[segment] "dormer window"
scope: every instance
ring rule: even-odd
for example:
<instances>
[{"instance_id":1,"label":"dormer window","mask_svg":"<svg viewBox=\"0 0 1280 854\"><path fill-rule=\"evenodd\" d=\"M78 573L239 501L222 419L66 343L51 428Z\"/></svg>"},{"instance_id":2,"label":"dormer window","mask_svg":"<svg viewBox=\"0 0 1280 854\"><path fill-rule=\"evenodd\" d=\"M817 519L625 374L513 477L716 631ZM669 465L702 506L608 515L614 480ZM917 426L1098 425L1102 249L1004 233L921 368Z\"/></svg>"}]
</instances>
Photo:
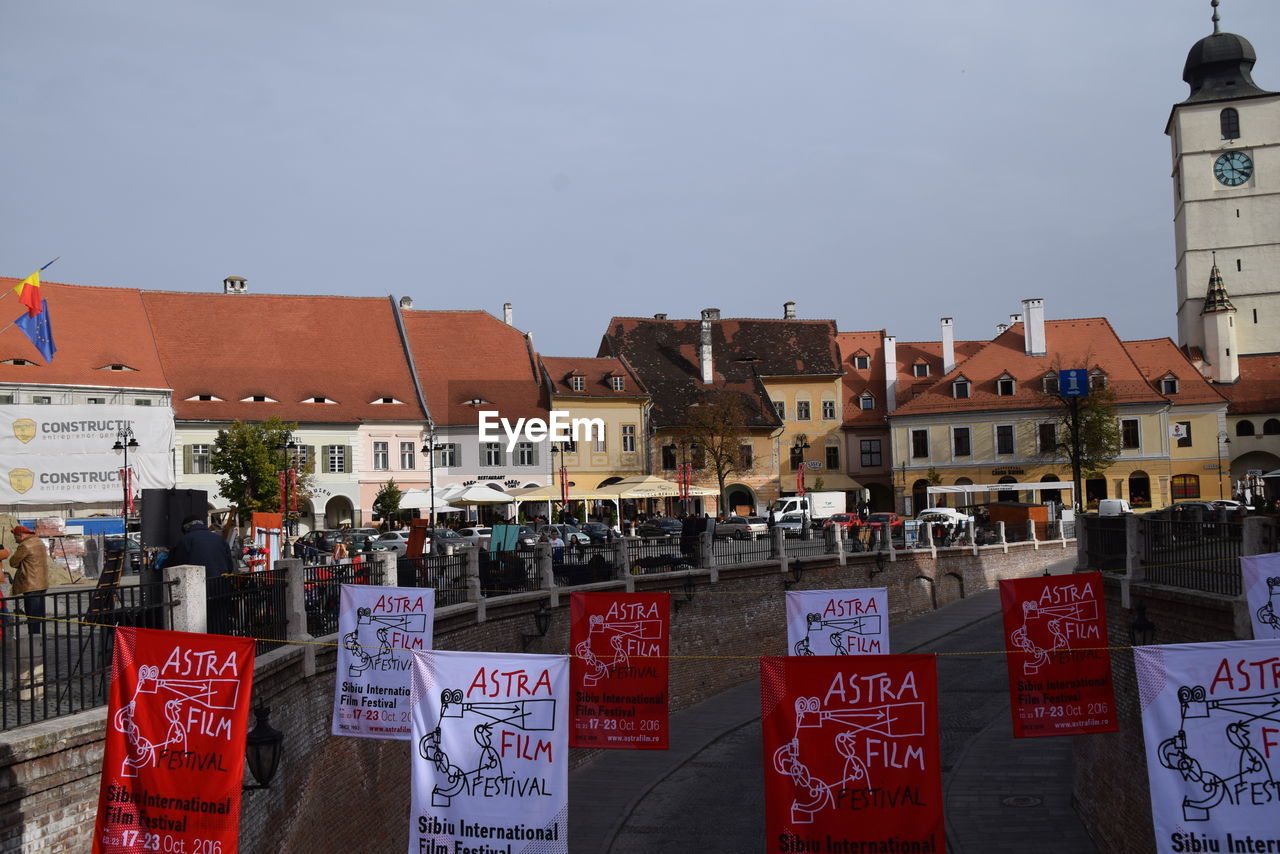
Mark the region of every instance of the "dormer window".
<instances>
[{"instance_id":1,"label":"dormer window","mask_svg":"<svg viewBox=\"0 0 1280 854\"><path fill-rule=\"evenodd\" d=\"M112 371L116 372L135 371L136 369L122 363L112 363L101 366L98 370Z\"/></svg>"},{"instance_id":2,"label":"dormer window","mask_svg":"<svg viewBox=\"0 0 1280 854\"><path fill-rule=\"evenodd\" d=\"M1090 371L1090 387L1102 389L1107 388L1107 375L1097 368Z\"/></svg>"},{"instance_id":3,"label":"dormer window","mask_svg":"<svg viewBox=\"0 0 1280 854\"><path fill-rule=\"evenodd\" d=\"M873 394L868 391L862 393L858 399L858 403L859 409L866 411L875 409L875 398Z\"/></svg>"},{"instance_id":4,"label":"dormer window","mask_svg":"<svg viewBox=\"0 0 1280 854\"><path fill-rule=\"evenodd\" d=\"M930 372L928 363L924 362L917 362L912 365L912 374L914 377L921 378L928 377Z\"/></svg>"},{"instance_id":5,"label":"dormer window","mask_svg":"<svg viewBox=\"0 0 1280 854\"><path fill-rule=\"evenodd\" d=\"M996 380L997 395L1002 396L1013 396L1016 391L1016 384L1014 379L1006 373Z\"/></svg>"},{"instance_id":6,"label":"dormer window","mask_svg":"<svg viewBox=\"0 0 1280 854\"><path fill-rule=\"evenodd\" d=\"M210 394L199 394L186 398L186 401L215 402L221 401L222 399Z\"/></svg>"},{"instance_id":7,"label":"dormer window","mask_svg":"<svg viewBox=\"0 0 1280 854\"><path fill-rule=\"evenodd\" d=\"M303 403L322 404L336 404L337 402L324 396L312 396L314 397L307 398L302 401Z\"/></svg>"},{"instance_id":8,"label":"dormer window","mask_svg":"<svg viewBox=\"0 0 1280 854\"><path fill-rule=\"evenodd\" d=\"M853 362L855 369L862 370L867 370L870 366L870 356L864 353L858 353L853 358Z\"/></svg>"},{"instance_id":9,"label":"dormer window","mask_svg":"<svg viewBox=\"0 0 1280 854\"><path fill-rule=\"evenodd\" d=\"M968 399L970 396L971 384L967 378L961 376L952 382L953 398L958 399Z\"/></svg>"},{"instance_id":10,"label":"dormer window","mask_svg":"<svg viewBox=\"0 0 1280 854\"><path fill-rule=\"evenodd\" d=\"M1178 394L1179 388L1178 378L1170 373L1160 380L1160 392L1164 395L1174 395Z\"/></svg>"},{"instance_id":11,"label":"dormer window","mask_svg":"<svg viewBox=\"0 0 1280 854\"><path fill-rule=\"evenodd\" d=\"M252 395L240 400L240 402L279 402L265 395Z\"/></svg>"},{"instance_id":12,"label":"dormer window","mask_svg":"<svg viewBox=\"0 0 1280 854\"><path fill-rule=\"evenodd\" d=\"M1059 375L1055 372L1045 373L1042 379L1042 387L1045 394L1056 395L1059 393Z\"/></svg>"},{"instance_id":13,"label":"dormer window","mask_svg":"<svg viewBox=\"0 0 1280 854\"><path fill-rule=\"evenodd\" d=\"M580 375L573 375L569 377L569 386L574 391L580 392L585 390L585 378Z\"/></svg>"},{"instance_id":14,"label":"dormer window","mask_svg":"<svg viewBox=\"0 0 1280 854\"><path fill-rule=\"evenodd\" d=\"M371 401L371 405L403 404L403 402L393 397L382 397Z\"/></svg>"},{"instance_id":15,"label":"dormer window","mask_svg":"<svg viewBox=\"0 0 1280 854\"><path fill-rule=\"evenodd\" d=\"M23 358L13 358L11 359L0 360L0 364L19 366L33 366L37 363Z\"/></svg>"},{"instance_id":16,"label":"dormer window","mask_svg":"<svg viewBox=\"0 0 1280 854\"><path fill-rule=\"evenodd\" d=\"M615 375L610 377L610 382L611 388L615 391L623 391L625 388L625 378L620 375Z\"/></svg>"}]
</instances>

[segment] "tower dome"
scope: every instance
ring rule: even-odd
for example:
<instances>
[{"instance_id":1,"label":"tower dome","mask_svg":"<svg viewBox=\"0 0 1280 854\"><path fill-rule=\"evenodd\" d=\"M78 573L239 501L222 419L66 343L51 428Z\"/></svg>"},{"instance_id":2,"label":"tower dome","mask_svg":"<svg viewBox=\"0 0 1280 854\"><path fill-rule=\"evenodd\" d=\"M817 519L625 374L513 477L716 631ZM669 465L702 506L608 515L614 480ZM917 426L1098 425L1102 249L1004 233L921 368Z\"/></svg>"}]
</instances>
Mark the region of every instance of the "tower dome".
<instances>
[{"instance_id":1,"label":"tower dome","mask_svg":"<svg viewBox=\"0 0 1280 854\"><path fill-rule=\"evenodd\" d=\"M1252 45L1246 38L1232 33L1216 32L1196 42L1189 52L1184 66L1183 79L1190 87L1190 94L1185 103L1223 100L1269 94L1254 84L1250 73L1256 61L1256 54Z\"/></svg>"}]
</instances>

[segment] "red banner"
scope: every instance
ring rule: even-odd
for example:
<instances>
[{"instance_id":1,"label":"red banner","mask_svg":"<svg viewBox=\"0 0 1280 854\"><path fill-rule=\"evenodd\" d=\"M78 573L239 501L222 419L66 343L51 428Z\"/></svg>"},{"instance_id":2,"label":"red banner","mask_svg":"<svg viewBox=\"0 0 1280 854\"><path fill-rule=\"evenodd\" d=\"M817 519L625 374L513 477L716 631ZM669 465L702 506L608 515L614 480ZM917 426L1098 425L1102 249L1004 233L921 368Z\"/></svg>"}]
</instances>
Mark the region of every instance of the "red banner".
<instances>
[{"instance_id":1,"label":"red banner","mask_svg":"<svg viewBox=\"0 0 1280 854\"><path fill-rule=\"evenodd\" d=\"M216 852L232 854L237 850L245 742L254 664L254 640L247 638L128 628L116 628L100 793L92 850L104 854L133 854L137 852Z\"/></svg>"},{"instance_id":2,"label":"red banner","mask_svg":"<svg viewBox=\"0 0 1280 854\"><path fill-rule=\"evenodd\" d=\"M574 703L571 718L570 747L585 747L664 750L668 748L668 665L670 612L669 593L600 593L572 593L570 599L572 656L570 674Z\"/></svg>"},{"instance_id":3,"label":"red banner","mask_svg":"<svg viewBox=\"0 0 1280 854\"><path fill-rule=\"evenodd\" d=\"M1014 737L1063 736L1118 730L1100 572L1000 581Z\"/></svg>"},{"instance_id":4,"label":"red banner","mask_svg":"<svg viewBox=\"0 0 1280 854\"><path fill-rule=\"evenodd\" d=\"M936 661L932 654L851 656L769 657L761 658L762 720L765 777L766 851L775 854L804 851L916 851L941 852L945 851L938 721Z\"/></svg>"}]
</instances>

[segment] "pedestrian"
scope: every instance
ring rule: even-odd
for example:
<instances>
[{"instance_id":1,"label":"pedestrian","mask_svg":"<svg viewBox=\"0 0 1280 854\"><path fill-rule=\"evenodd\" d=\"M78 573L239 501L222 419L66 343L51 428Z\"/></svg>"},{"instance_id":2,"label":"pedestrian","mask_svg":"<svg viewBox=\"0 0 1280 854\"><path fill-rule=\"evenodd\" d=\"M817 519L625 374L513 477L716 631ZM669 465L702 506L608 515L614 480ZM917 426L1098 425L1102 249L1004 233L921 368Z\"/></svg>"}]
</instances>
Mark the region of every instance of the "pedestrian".
<instances>
[{"instance_id":1,"label":"pedestrian","mask_svg":"<svg viewBox=\"0 0 1280 854\"><path fill-rule=\"evenodd\" d=\"M775 511L771 508L769 511L767 518L767 528L771 534L776 525L776 520Z\"/></svg>"},{"instance_id":2,"label":"pedestrian","mask_svg":"<svg viewBox=\"0 0 1280 854\"><path fill-rule=\"evenodd\" d=\"M13 569L11 595L23 597L23 607L28 620L29 632L32 636L42 634L45 611L45 594L48 583L48 552L43 542L31 529L19 524L11 530L18 544L9 559L9 566Z\"/></svg>"},{"instance_id":3,"label":"pedestrian","mask_svg":"<svg viewBox=\"0 0 1280 854\"><path fill-rule=\"evenodd\" d=\"M231 627L231 602L229 582L217 580L224 576L231 576L235 571L235 565L226 540L216 532L209 530L204 519L199 516L188 516L182 523L183 536L179 542L171 548L167 562L169 566L188 565L204 566L206 573L206 606L207 632L213 634L227 634Z\"/></svg>"}]
</instances>

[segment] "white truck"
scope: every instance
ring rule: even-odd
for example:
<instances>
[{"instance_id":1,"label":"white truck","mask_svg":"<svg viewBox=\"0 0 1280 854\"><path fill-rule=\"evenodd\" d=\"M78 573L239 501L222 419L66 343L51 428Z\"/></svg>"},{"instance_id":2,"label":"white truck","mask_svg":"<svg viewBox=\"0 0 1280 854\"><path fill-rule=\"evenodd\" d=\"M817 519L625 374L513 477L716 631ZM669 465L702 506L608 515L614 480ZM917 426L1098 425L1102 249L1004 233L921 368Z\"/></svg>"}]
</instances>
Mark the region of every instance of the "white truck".
<instances>
[{"instance_id":1,"label":"white truck","mask_svg":"<svg viewBox=\"0 0 1280 854\"><path fill-rule=\"evenodd\" d=\"M803 496L790 496L777 499L770 508L777 520L787 513L805 513L811 523L822 522L835 514L846 512L846 493L838 491L808 492Z\"/></svg>"}]
</instances>

